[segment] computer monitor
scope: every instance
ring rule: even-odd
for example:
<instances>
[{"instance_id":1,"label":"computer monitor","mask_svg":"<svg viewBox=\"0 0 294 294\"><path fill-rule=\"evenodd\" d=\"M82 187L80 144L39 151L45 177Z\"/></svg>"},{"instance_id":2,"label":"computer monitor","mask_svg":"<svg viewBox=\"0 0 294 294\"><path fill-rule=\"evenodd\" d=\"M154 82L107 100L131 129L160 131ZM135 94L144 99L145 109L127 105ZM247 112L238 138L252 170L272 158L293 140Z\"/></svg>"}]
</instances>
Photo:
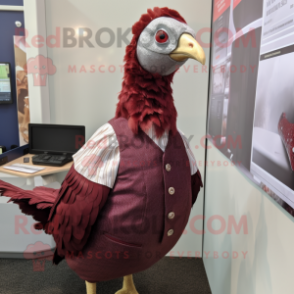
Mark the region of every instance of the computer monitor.
<instances>
[{"instance_id":1,"label":"computer monitor","mask_svg":"<svg viewBox=\"0 0 294 294\"><path fill-rule=\"evenodd\" d=\"M11 76L11 70L10 63L6 62L0 62L0 104L12 104L13 101L12 96Z\"/></svg>"},{"instance_id":2,"label":"computer monitor","mask_svg":"<svg viewBox=\"0 0 294 294\"><path fill-rule=\"evenodd\" d=\"M274 199L278 203L294 216L294 137L293 133L294 125L294 89L293 85L294 67L294 44L293 1L236 0L232 1L215 0L214 3L211 66L212 64L210 87L209 123L208 127L209 137L218 149L231 160L234 165ZM222 107L221 94L225 97ZM223 140L218 143L217 139ZM223 66L223 70L218 70Z\"/></svg>"},{"instance_id":3,"label":"computer monitor","mask_svg":"<svg viewBox=\"0 0 294 294\"><path fill-rule=\"evenodd\" d=\"M47 154L66 155L70 156L74 154L84 145L85 141L85 126L62 125L50 124L29 124L29 152L32 154Z\"/></svg>"}]
</instances>

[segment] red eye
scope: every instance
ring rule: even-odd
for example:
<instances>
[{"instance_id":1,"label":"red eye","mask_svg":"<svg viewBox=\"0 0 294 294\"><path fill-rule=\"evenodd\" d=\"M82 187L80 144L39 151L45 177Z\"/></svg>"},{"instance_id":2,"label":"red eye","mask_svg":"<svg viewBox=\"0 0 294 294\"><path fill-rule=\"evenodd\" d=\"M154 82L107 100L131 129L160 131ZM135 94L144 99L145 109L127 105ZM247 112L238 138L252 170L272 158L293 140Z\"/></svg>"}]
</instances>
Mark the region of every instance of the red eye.
<instances>
[{"instance_id":1,"label":"red eye","mask_svg":"<svg viewBox=\"0 0 294 294\"><path fill-rule=\"evenodd\" d=\"M163 30L159 30L156 34L155 38L158 43L163 43L167 42L168 38L169 38L168 34L164 31Z\"/></svg>"}]
</instances>

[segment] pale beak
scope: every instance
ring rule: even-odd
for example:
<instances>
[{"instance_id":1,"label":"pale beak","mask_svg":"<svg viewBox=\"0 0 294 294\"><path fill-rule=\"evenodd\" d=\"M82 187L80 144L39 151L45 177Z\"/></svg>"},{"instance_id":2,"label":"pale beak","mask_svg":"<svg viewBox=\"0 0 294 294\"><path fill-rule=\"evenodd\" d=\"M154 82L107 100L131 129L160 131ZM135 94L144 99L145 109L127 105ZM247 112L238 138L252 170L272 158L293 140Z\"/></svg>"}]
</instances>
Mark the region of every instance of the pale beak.
<instances>
[{"instance_id":1,"label":"pale beak","mask_svg":"<svg viewBox=\"0 0 294 294\"><path fill-rule=\"evenodd\" d=\"M180 62L184 61L189 58L190 58L194 59L198 61L203 65L205 64L206 60L206 58L205 53L203 49L199 44L190 34L185 33L181 35L178 46L169 56L173 59Z\"/></svg>"}]
</instances>

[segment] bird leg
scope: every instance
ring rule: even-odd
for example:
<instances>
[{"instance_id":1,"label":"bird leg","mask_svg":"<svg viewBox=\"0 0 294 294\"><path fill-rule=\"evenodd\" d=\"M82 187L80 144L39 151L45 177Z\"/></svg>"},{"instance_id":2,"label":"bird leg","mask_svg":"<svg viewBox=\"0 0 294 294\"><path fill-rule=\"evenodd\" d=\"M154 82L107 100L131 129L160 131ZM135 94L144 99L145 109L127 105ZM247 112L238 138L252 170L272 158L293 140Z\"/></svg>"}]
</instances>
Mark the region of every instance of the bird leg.
<instances>
[{"instance_id":1,"label":"bird leg","mask_svg":"<svg viewBox=\"0 0 294 294\"><path fill-rule=\"evenodd\" d=\"M138 294L138 293L134 284L133 279L133 275L127 275L129 276L125 276L123 282L123 288L114 294Z\"/></svg>"},{"instance_id":2,"label":"bird leg","mask_svg":"<svg viewBox=\"0 0 294 294\"><path fill-rule=\"evenodd\" d=\"M86 281L86 284L87 294L96 294L96 283L90 283Z\"/></svg>"}]
</instances>

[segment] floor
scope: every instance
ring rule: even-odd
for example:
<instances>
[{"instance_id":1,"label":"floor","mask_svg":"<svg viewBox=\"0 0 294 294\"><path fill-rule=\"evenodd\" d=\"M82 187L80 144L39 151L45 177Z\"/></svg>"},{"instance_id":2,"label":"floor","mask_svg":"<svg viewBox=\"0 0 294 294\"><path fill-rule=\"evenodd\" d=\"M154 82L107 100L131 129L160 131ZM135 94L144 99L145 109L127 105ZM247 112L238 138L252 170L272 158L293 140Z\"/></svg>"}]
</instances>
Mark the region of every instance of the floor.
<instances>
[{"instance_id":1,"label":"floor","mask_svg":"<svg viewBox=\"0 0 294 294\"><path fill-rule=\"evenodd\" d=\"M0 259L0 294L85 294L86 292L84 281L79 278L74 272L70 270L65 261L57 266L53 266L50 261L46 261L43 265L39 264L40 268L34 269L33 261L29 260L13 259ZM166 257L146 271L133 275L137 289L140 294L149 294L153 293L160 294L211 294L202 259L174 258ZM119 279L97 284L97 294L113 294L122 287L122 279Z\"/></svg>"}]
</instances>

